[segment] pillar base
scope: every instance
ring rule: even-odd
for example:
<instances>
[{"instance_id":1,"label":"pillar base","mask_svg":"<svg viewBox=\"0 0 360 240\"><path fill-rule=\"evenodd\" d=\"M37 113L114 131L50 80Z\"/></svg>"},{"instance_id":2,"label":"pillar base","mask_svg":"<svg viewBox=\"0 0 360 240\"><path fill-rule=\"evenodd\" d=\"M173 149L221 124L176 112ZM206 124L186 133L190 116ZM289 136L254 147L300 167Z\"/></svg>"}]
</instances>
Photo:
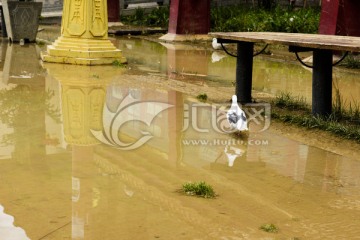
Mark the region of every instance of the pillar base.
<instances>
[{"instance_id":1,"label":"pillar base","mask_svg":"<svg viewBox=\"0 0 360 240\"><path fill-rule=\"evenodd\" d=\"M61 36L51 45L47 46L47 54L41 54L41 57L44 62L61 63L73 64L80 65L100 65L111 64L115 61L118 61L122 63L126 63L126 58L122 56L121 50L116 49L114 45L107 39L95 39L73 38L65 37Z\"/></svg>"},{"instance_id":2,"label":"pillar base","mask_svg":"<svg viewBox=\"0 0 360 240\"><path fill-rule=\"evenodd\" d=\"M169 33L159 38L160 40L169 41L187 41L204 40L210 40L211 38L209 35L205 34L177 34Z\"/></svg>"}]
</instances>

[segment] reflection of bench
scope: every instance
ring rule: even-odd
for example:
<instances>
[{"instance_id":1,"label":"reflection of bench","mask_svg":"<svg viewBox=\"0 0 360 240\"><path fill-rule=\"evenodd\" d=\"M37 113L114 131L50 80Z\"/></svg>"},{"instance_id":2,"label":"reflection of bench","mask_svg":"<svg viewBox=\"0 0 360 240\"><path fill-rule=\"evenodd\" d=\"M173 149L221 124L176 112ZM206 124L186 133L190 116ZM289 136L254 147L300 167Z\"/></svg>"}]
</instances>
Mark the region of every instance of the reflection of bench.
<instances>
[{"instance_id":1,"label":"reflection of bench","mask_svg":"<svg viewBox=\"0 0 360 240\"><path fill-rule=\"evenodd\" d=\"M360 52L360 37L339 36L331 35L308 34L286 33L262 32L225 32L221 33L210 33L211 36L217 38L219 43L237 43L236 87L236 94L240 102L251 102L252 77L253 57L253 53L254 43L279 44L289 46L289 50L293 52L309 51L313 51L312 99L312 113L315 115L327 115L331 113L332 105L332 67L333 51L345 51Z\"/></svg>"}]
</instances>

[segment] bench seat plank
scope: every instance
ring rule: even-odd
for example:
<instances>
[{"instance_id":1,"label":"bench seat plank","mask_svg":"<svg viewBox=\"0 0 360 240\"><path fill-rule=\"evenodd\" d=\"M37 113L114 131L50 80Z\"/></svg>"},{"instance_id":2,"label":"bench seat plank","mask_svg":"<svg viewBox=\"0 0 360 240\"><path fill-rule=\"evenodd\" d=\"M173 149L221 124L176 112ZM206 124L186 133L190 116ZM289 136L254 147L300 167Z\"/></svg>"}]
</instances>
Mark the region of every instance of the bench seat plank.
<instances>
[{"instance_id":1,"label":"bench seat plank","mask_svg":"<svg viewBox=\"0 0 360 240\"><path fill-rule=\"evenodd\" d=\"M320 49L335 50L356 52L360 52L360 37L343 36L333 35L312 34L292 33L268 32L213 32L208 34L215 38L233 41L238 42L238 41L259 43L276 44L309 48L316 49Z\"/></svg>"}]
</instances>

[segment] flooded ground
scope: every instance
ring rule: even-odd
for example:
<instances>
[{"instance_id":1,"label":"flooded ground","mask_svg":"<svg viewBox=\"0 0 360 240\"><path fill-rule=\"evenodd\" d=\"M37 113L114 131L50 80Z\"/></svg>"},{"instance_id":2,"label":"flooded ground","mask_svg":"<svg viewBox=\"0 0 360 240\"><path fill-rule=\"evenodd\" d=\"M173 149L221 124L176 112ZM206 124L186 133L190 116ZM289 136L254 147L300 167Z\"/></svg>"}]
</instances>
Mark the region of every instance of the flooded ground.
<instances>
[{"instance_id":1,"label":"flooded ground","mask_svg":"<svg viewBox=\"0 0 360 240\"><path fill-rule=\"evenodd\" d=\"M246 106L251 130L248 138L235 138L227 132L224 115L230 103L218 101L214 104L199 103L189 91L175 91L187 88L194 92L206 90L210 92L223 91L224 99L231 98L235 60L226 57L212 63L212 52L186 46L163 45L143 40L125 38L113 40L128 59L130 69L109 66L91 67L51 64L42 64L39 60L39 48L34 45L18 46L2 42L2 73L0 81L0 122L1 136L0 159L0 239L142 239L357 239L360 235L360 159L336 154L332 150L324 151L325 146L309 146L309 141L296 141L275 131L268 114L269 106L265 104ZM309 98L311 74L297 65L261 59L255 60L255 89L273 94L282 91L289 91ZM191 197L179 193L182 184L189 181L204 181L212 185L218 196L214 199ZM348 99L358 97L359 87L358 75L335 70L338 82ZM271 223L278 227L279 233L267 233L258 228ZM282 79L295 77L287 82Z\"/></svg>"},{"instance_id":2,"label":"flooded ground","mask_svg":"<svg viewBox=\"0 0 360 240\"><path fill-rule=\"evenodd\" d=\"M139 64L143 70L164 73L171 77L177 76L178 80L184 79L185 81L190 77L198 76L198 84L202 84L213 87L233 86L235 79L235 72L236 58L229 56L222 51L214 51L206 50L197 46L151 42L144 40L131 38L127 39L116 40L116 45L121 49L131 62ZM259 91L275 95L285 92L295 96L300 96L310 103L312 98L311 93L312 74L310 69L302 67L297 61L289 62L274 59L267 61L271 56L264 55L254 58L253 76L253 89ZM342 68L334 68L334 78L333 90L339 89L344 102L349 103L359 102L360 86L360 82L359 71L349 70Z\"/></svg>"}]
</instances>

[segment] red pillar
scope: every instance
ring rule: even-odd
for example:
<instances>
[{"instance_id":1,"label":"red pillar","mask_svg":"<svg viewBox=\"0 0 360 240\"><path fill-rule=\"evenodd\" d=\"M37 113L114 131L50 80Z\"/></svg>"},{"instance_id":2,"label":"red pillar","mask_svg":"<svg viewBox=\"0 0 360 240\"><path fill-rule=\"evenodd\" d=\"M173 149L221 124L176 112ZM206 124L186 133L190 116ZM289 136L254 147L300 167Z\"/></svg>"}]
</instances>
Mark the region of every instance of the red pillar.
<instances>
[{"instance_id":1,"label":"red pillar","mask_svg":"<svg viewBox=\"0 0 360 240\"><path fill-rule=\"evenodd\" d=\"M348 36L360 36L360 21L358 21L358 15L360 11L360 1L350 0L323 0L320 20L319 33L322 34L343 35Z\"/></svg>"},{"instance_id":2,"label":"red pillar","mask_svg":"<svg viewBox=\"0 0 360 240\"><path fill-rule=\"evenodd\" d=\"M108 22L118 22L119 20L120 11L119 0L107 0L108 19Z\"/></svg>"},{"instance_id":3,"label":"red pillar","mask_svg":"<svg viewBox=\"0 0 360 240\"><path fill-rule=\"evenodd\" d=\"M339 6L339 0L334 0L332 1L322 1L321 11L320 22L319 30L319 34L324 34L335 35L336 31L336 27L338 18Z\"/></svg>"},{"instance_id":4,"label":"red pillar","mask_svg":"<svg viewBox=\"0 0 360 240\"><path fill-rule=\"evenodd\" d=\"M174 34L207 34L210 29L210 0L196 0L198 1L190 0L171 0L170 12L169 27L168 32Z\"/></svg>"}]
</instances>

